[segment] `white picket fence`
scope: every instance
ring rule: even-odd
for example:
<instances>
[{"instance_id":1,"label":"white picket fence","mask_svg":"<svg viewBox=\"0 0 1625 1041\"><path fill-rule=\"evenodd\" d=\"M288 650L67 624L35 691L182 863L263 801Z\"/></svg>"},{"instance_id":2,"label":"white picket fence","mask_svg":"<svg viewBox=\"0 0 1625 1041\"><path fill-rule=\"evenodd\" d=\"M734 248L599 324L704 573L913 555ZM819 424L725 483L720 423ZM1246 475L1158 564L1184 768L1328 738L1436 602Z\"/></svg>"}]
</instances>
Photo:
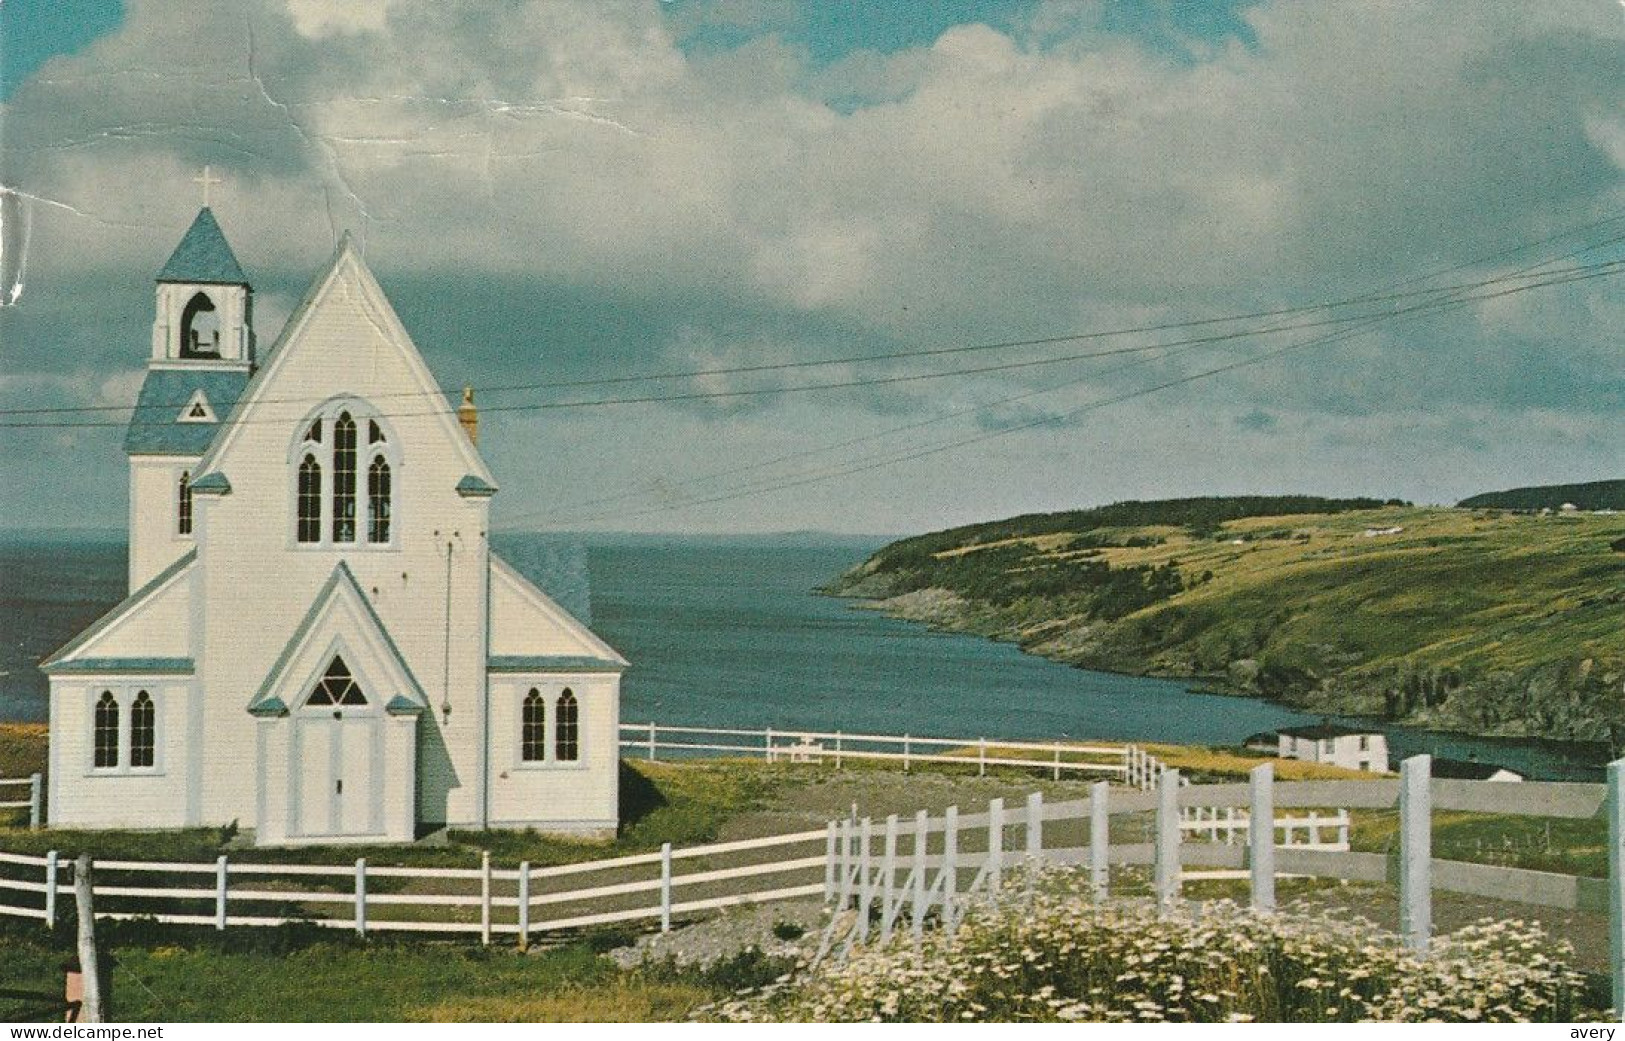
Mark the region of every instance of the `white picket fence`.
<instances>
[{"instance_id":1,"label":"white picket fence","mask_svg":"<svg viewBox=\"0 0 1625 1041\"><path fill-rule=\"evenodd\" d=\"M1063 741L1038 742L981 737L963 738L773 729L713 728L645 723L621 723L621 748L653 762L663 757L729 756L758 758L782 762L829 763L839 767L848 761L896 762L906 771L916 764L976 765L980 776L990 767L1018 767L1048 772L1057 781L1064 774L1108 775L1128 783L1138 750L1132 745L1075 743Z\"/></svg>"},{"instance_id":2,"label":"white picket fence","mask_svg":"<svg viewBox=\"0 0 1625 1041\"><path fill-rule=\"evenodd\" d=\"M27 792L25 798L0 801L0 810L15 809L27 809L29 813L29 824L31 828L40 828L42 820L42 804L43 794L42 775L37 772L26 778L0 778L0 792L19 787L26 788Z\"/></svg>"}]
</instances>

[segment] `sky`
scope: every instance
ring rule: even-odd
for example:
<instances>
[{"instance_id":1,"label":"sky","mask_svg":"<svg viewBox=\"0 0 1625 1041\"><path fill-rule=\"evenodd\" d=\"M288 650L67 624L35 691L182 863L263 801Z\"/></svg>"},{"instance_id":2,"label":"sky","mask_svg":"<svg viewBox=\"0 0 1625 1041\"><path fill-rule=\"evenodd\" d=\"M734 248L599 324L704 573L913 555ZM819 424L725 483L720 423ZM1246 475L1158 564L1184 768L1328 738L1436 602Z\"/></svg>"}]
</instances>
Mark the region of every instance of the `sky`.
<instances>
[{"instance_id":1,"label":"sky","mask_svg":"<svg viewBox=\"0 0 1625 1041\"><path fill-rule=\"evenodd\" d=\"M261 0L235 2L4 0L0 29L0 425L0 528L122 527L128 506L118 407L134 402L150 343L154 277L198 209L201 167L222 178L210 202L252 283L261 352L348 228L444 388L480 387L482 449L503 486L492 513L500 527L691 532L817 530L890 534L1135 498L1284 491L1449 502L1486 489L1625 477L1625 275L1497 294L1534 263L1567 268L1625 258L1625 10L1617 0L1300 3L1275 0L986 0L862 4L815 0L505 0L501 2ZM1398 310L1418 296L1272 318L1105 335L1467 282L1487 284L1458 307L1413 310L1316 346L1313 320Z\"/></svg>"}]
</instances>

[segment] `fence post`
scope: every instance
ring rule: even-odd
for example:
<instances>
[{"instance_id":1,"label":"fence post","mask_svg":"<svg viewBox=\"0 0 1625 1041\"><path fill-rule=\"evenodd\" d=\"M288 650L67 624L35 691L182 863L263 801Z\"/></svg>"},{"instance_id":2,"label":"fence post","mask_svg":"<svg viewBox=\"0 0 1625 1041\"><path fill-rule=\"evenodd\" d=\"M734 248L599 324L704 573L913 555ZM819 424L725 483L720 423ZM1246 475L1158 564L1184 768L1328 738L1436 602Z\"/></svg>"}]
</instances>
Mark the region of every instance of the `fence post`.
<instances>
[{"instance_id":1,"label":"fence post","mask_svg":"<svg viewBox=\"0 0 1625 1041\"><path fill-rule=\"evenodd\" d=\"M657 731L657 725L652 720L649 724L648 745L648 761L652 762L656 761Z\"/></svg>"},{"instance_id":2,"label":"fence post","mask_svg":"<svg viewBox=\"0 0 1625 1041\"><path fill-rule=\"evenodd\" d=\"M1346 850L1350 843L1350 830L1351 818L1347 808L1340 808L1337 823L1337 843Z\"/></svg>"},{"instance_id":3,"label":"fence post","mask_svg":"<svg viewBox=\"0 0 1625 1041\"><path fill-rule=\"evenodd\" d=\"M29 797L30 811L30 830L37 830L41 827L42 821L43 788L42 783L42 776L38 771L30 775L30 793Z\"/></svg>"},{"instance_id":4,"label":"fence post","mask_svg":"<svg viewBox=\"0 0 1625 1041\"><path fill-rule=\"evenodd\" d=\"M835 895L837 832L837 826L835 820L829 820L826 826L826 845L824 889L824 901L827 906L833 899Z\"/></svg>"},{"instance_id":5,"label":"fence post","mask_svg":"<svg viewBox=\"0 0 1625 1041\"><path fill-rule=\"evenodd\" d=\"M216 873L216 931L223 931L227 928L228 876L228 855L222 854L217 858Z\"/></svg>"},{"instance_id":6,"label":"fence post","mask_svg":"<svg viewBox=\"0 0 1625 1041\"><path fill-rule=\"evenodd\" d=\"M1431 793L1430 789L1431 755L1416 755L1401 762L1399 807L1400 815L1400 853L1399 880L1401 911L1401 931L1411 949L1419 953L1427 953L1431 929Z\"/></svg>"},{"instance_id":7,"label":"fence post","mask_svg":"<svg viewBox=\"0 0 1625 1041\"><path fill-rule=\"evenodd\" d=\"M978 753L979 776L985 776L986 766L986 738L978 738Z\"/></svg>"},{"instance_id":8,"label":"fence post","mask_svg":"<svg viewBox=\"0 0 1625 1041\"><path fill-rule=\"evenodd\" d=\"M898 834L898 818L896 814L892 814L887 817L883 853L882 872L883 876L882 891L882 917L881 936L882 942L889 940L891 935L895 909L894 900L894 875L896 867L896 854Z\"/></svg>"},{"instance_id":9,"label":"fence post","mask_svg":"<svg viewBox=\"0 0 1625 1041\"><path fill-rule=\"evenodd\" d=\"M988 805L988 834L987 873L988 891L991 898L996 899L1002 883L1004 814L1004 802L1002 798L991 799Z\"/></svg>"},{"instance_id":10,"label":"fence post","mask_svg":"<svg viewBox=\"0 0 1625 1041\"><path fill-rule=\"evenodd\" d=\"M1157 793L1158 799L1155 820L1156 835L1154 868L1155 892L1159 908L1165 911L1170 909L1179 896L1181 880L1179 858L1180 833L1178 799L1179 771L1165 768L1159 775L1157 781Z\"/></svg>"},{"instance_id":11,"label":"fence post","mask_svg":"<svg viewBox=\"0 0 1625 1041\"><path fill-rule=\"evenodd\" d=\"M366 858L358 858L355 863L354 904L354 912L355 928L358 936L365 938L367 929L366 908Z\"/></svg>"},{"instance_id":12,"label":"fence post","mask_svg":"<svg viewBox=\"0 0 1625 1041\"><path fill-rule=\"evenodd\" d=\"M491 942L492 928L492 872L490 852L484 849L481 860L481 943L488 946Z\"/></svg>"},{"instance_id":13,"label":"fence post","mask_svg":"<svg viewBox=\"0 0 1625 1041\"><path fill-rule=\"evenodd\" d=\"M1035 879L1042 856L1043 798L1041 792L1034 791L1028 795L1026 809L1026 824L1025 828L1026 848L1025 892L1029 898L1032 894L1035 884Z\"/></svg>"},{"instance_id":14,"label":"fence post","mask_svg":"<svg viewBox=\"0 0 1625 1041\"><path fill-rule=\"evenodd\" d=\"M1248 838L1252 909L1260 913L1272 913L1275 909L1275 850L1273 788L1273 763L1263 763L1250 770L1251 791Z\"/></svg>"},{"instance_id":15,"label":"fence post","mask_svg":"<svg viewBox=\"0 0 1625 1041\"><path fill-rule=\"evenodd\" d=\"M764 745L765 757L768 762L773 762L775 758L773 739L773 731L771 727L767 727L764 732Z\"/></svg>"},{"instance_id":16,"label":"fence post","mask_svg":"<svg viewBox=\"0 0 1625 1041\"><path fill-rule=\"evenodd\" d=\"M943 864L939 876L943 883L943 904L942 921L950 937L955 934L957 927L955 904L957 884L957 848L958 814L957 806L949 806L945 812L945 823Z\"/></svg>"},{"instance_id":17,"label":"fence post","mask_svg":"<svg viewBox=\"0 0 1625 1041\"><path fill-rule=\"evenodd\" d=\"M1606 808L1608 836L1609 923L1613 1008L1625 1018L1625 759L1618 759L1608 764Z\"/></svg>"},{"instance_id":18,"label":"fence post","mask_svg":"<svg viewBox=\"0 0 1625 1041\"><path fill-rule=\"evenodd\" d=\"M927 912L926 887L926 858L929 824L929 811L921 810L916 813L913 851L913 907L911 930L914 941L918 943L923 938L924 919Z\"/></svg>"},{"instance_id":19,"label":"fence post","mask_svg":"<svg viewBox=\"0 0 1625 1041\"><path fill-rule=\"evenodd\" d=\"M519 949L523 951L528 949L528 936L530 928L530 896L531 866L529 861L520 863L517 894L518 902L517 911L518 941Z\"/></svg>"},{"instance_id":20,"label":"fence post","mask_svg":"<svg viewBox=\"0 0 1625 1041\"><path fill-rule=\"evenodd\" d=\"M851 819L843 819L840 823L840 880L840 890L837 908L844 911L851 902Z\"/></svg>"},{"instance_id":21,"label":"fence post","mask_svg":"<svg viewBox=\"0 0 1625 1041\"><path fill-rule=\"evenodd\" d=\"M840 731L837 731L835 737L835 765L837 770L841 769L842 763L842 735Z\"/></svg>"},{"instance_id":22,"label":"fence post","mask_svg":"<svg viewBox=\"0 0 1625 1041\"><path fill-rule=\"evenodd\" d=\"M1091 883L1096 901L1104 901L1108 895L1109 877L1109 783L1103 779L1091 785L1090 808L1090 839L1089 846Z\"/></svg>"},{"instance_id":23,"label":"fence post","mask_svg":"<svg viewBox=\"0 0 1625 1041\"><path fill-rule=\"evenodd\" d=\"M1061 748L1059 742L1056 742L1054 750L1053 771L1052 780L1058 781L1060 777L1061 767Z\"/></svg>"},{"instance_id":24,"label":"fence post","mask_svg":"<svg viewBox=\"0 0 1625 1041\"><path fill-rule=\"evenodd\" d=\"M911 752L909 735L905 733L902 738L903 748L903 768L905 772L909 772L910 768L910 754Z\"/></svg>"},{"instance_id":25,"label":"fence post","mask_svg":"<svg viewBox=\"0 0 1625 1041\"><path fill-rule=\"evenodd\" d=\"M662 933L671 932L672 885L672 848L670 842L662 843L661 852L660 920Z\"/></svg>"},{"instance_id":26,"label":"fence post","mask_svg":"<svg viewBox=\"0 0 1625 1041\"><path fill-rule=\"evenodd\" d=\"M56 923L59 853L55 850L49 850L46 856L45 871L45 925L47 929L53 929Z\"/></svg>"},{"instance_id":27,"label":"fence post","mask_svg":"<svg viewBox=\"0 0 1625 1041\"><path fill-rule=\"evenodd\" d=\"M74 885L78 920L77 935L77 946L83 990L80 1017L80 1022L99 1023L104 1021L105 1012L102 982L94 933L94 911L93 866L89 854L81 854L75 862Z\"/></svg>"},{"instance_id":28,"label":"fence post","mask_svg":"<svg viewBox=\"0 0 1625 1041\"><path fill-rule=\"evenodd\" d=\"M872 901L871 857L872 823L870 817L864 817L859 824L860 846L858 855L859 871L858 916L856 924L857 936L859 942L868 938L869 917Z\"/></svg>"}]
</instances>

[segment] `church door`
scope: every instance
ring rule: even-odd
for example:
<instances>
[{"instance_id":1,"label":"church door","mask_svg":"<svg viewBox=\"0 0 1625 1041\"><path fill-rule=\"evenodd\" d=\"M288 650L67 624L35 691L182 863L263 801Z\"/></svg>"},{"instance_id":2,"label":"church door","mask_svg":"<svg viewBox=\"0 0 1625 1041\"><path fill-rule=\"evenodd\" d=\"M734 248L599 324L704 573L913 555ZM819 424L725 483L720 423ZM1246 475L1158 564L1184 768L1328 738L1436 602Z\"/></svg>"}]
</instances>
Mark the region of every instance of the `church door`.
<instances>
[{"instance_id":1,"label":"church door","mask_svg":"<svg viewBox=\"0 0 1625 1041\"><path fill-rule=\"evenodd\" d=\"M363 836L381 833L381 799L383 718L355 681L341 658L336 656L296 717L293 753L297 799L297 834L302 837Z\"/></svg>"}]
</instances>

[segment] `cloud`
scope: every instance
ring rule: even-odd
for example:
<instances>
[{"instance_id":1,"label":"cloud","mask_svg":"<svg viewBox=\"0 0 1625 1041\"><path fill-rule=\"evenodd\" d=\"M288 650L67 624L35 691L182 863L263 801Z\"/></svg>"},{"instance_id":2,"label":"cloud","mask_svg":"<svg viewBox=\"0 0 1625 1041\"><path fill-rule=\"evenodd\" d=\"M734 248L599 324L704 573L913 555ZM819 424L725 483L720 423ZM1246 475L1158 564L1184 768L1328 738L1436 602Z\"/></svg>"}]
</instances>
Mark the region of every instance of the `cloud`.
<instances>
[{"instance_id":1,"label":"cloud","mask_svg":"<svg viewBox=\"0 0 1625 1041\"><path fill-rule=\"evenodd\" d=\"M1248 5L1244 25L1182 55L1110 28L1094 4L1063 13L1041 4L1003 28L968 22L915 45L820 63L786 35L801 13L781 3L736 3L696 27L696 6L517 3L474 7L413 0L357 8L300 0L195 5L139 0L118 32L46 66L0 110L8 134L0 181L40 201L6 200L6 273L30 228L25 290L0 331L28 348L22 365L87 403L111 367L140 364L148 280L196 206L190 178L205 161L227 175L215 208L262 294L263 343L344 227L353 227L438 372L454 383L666 370L702 359L810 359L1010 339L1259 309L1351 293L1459 265L1623 209L1625 24L1598 4ZM1601 281L1493 302L1187 386L1129 406L1181 430L1213 417L1344 419L1471 411L1507 426L1617 413L1625 366L1607 330L1621 319L1618 290ZM998 377L997 392L1058 388L1020 409L1048 415L1248 356L1236 345L1183 351L1127 369L1075 364ZM956 393L943 382L824 394L803 415L802 441L837 440L853 416L929 415ZM720 424L786 405L772 399L698 410ZM649 433L679 422L676 407L650 411ZM901 364L861 367L859 375L915 371ZM1036 496L1046 475L1022 469Z\"/></svg>"}]
</instances>

